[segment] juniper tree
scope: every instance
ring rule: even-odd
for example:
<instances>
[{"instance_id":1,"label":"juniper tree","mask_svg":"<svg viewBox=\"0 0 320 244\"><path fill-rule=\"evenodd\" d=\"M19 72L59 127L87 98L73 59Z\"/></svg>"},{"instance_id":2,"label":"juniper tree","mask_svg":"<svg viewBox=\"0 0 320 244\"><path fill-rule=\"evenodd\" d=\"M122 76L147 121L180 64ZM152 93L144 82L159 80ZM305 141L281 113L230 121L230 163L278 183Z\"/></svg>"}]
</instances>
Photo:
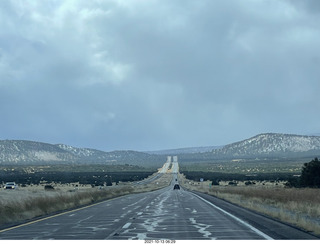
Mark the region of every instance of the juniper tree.
<instances>
[{"instance_id":1,"label":"juniper tree","mask_svg":"<svg viewBox=\"0 0 320 244\"><path fill-rule=\"evenodd\" d=\"M300 183L302 187L319 187L320 189L320 162L317 157L310 162L309 163L305 163L302 169L302 175L301 173Z\"/></svg>"}]
</instances>

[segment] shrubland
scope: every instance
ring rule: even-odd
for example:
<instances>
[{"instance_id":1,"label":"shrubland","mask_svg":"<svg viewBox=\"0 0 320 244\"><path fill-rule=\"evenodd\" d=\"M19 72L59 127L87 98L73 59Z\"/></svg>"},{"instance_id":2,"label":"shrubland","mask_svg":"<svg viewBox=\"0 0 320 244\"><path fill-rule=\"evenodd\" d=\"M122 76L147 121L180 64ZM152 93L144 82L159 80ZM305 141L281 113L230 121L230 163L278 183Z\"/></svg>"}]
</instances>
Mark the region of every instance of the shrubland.
<instances>
[{"instance_id":1,"label":"shrubland","mask_svg":"<svg viewBox=\"0 0 320 244\"><path fill-rule=\"evenodd\" d=\"M4 165L0 166L0 182L4 183L10 181L14 181L18 184L25 185L36 185L45 182L50 184L58 182L64 184L76 182L80 184L103 185L112 185L112 182L116 183L141 180L153 174L156 170L133 165L109 165L93 164L87 165L71 164L59 165Z\"/></svg>"}]
</instances>

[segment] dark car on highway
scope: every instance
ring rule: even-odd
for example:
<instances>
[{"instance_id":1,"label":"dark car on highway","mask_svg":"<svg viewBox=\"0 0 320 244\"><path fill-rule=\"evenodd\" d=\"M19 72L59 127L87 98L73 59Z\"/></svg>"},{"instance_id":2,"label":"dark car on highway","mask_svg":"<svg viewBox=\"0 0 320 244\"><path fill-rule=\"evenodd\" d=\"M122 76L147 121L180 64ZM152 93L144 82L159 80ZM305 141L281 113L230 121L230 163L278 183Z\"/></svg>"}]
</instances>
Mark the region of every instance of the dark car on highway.
<instances>
[{"instance_id":1,"label":"dark car on highway","mask_svg":"<svg viewBox=\"0 0 320 244\"><path fill-rule=\"evenodd\" d=\"M173 189L176 190L180 190L180 188L179 184L175 184Z\"/></svg>"}]
</instances>

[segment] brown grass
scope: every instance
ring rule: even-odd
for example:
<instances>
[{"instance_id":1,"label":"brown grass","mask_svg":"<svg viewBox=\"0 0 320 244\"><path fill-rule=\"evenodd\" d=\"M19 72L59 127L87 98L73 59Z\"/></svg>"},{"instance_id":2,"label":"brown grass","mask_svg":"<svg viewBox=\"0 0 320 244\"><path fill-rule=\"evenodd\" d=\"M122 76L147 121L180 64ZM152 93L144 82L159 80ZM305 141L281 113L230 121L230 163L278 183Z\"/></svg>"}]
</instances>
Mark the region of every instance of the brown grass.
<instances>
[{"instance_id":1,"label":"brown grass","mask_svg":"<svg viewBox=\"0 0 320 244\"><path fill-rule=\"evenodd\" d=\"M0 202L0 225L15 223L25 220L59 211L65 210L78 207L99 201L122 195L128 194L133 192L133 188L128 186L124 186L111 189L90 189L71 192L57 191L48 192L44 191L40 192L35 192L19 190L13 191L2 191Z\"/></svg>"}]
</instances>

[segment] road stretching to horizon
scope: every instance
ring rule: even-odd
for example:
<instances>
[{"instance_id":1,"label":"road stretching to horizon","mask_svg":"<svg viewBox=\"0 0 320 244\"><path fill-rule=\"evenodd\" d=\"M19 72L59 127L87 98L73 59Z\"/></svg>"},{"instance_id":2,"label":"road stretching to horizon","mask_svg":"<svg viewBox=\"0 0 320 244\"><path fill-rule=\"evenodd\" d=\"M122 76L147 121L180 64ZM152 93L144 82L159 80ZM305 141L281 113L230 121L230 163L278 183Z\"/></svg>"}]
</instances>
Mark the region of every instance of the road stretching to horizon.
<instances>
[{"instance_id":1,"label":"road stretching to horizon","mask_svg":"<svg viewBox=\"0 0 320 244\"><path fill-rule=\"evenodd\" d=\"M178 183L177 173L179 168L176 157L172 163L169 159L159 171L159 174L172 174L172 179L170 185L157 191L128 195L105 201L89 206L31 222L0 231L0 239L19 240L28 240L32 239L47 240L55 239L60 240L83 240L87 239L102 240L135 240L139 239L202 240L252 240L275 239L318 239L314 236L284 224L221 200L209 195L191 192L183 189L173 191L173 186ZM144 183L149 184L149 180Z\"/></svg>"}]
</instances>

